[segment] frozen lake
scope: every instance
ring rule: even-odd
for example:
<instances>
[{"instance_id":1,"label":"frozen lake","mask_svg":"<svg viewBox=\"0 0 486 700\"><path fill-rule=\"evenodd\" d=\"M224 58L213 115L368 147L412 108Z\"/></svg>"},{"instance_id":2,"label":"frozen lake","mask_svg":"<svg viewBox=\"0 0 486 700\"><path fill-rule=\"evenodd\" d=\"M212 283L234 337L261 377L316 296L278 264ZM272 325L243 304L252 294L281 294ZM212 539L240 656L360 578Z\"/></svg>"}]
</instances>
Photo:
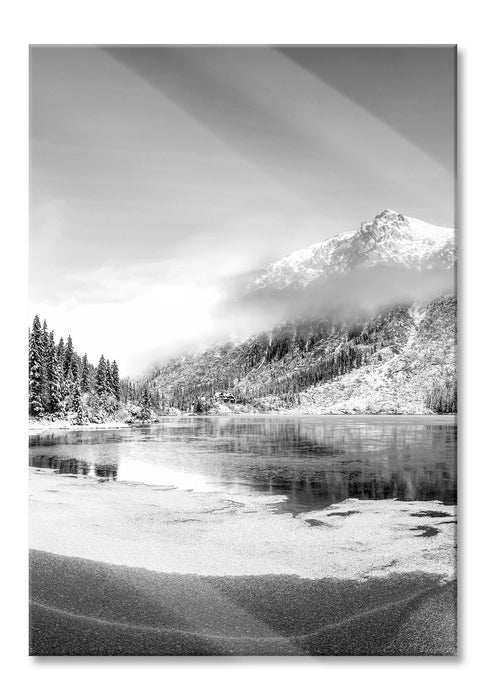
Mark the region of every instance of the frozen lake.
<instances>
[{"instance_id":1,"label":"frozen lake","mask_svg":"<svg viewBox=\"0 0 486 700\"><path fill-rule=\"evenodd\" d=\"M282 508L296 512L324 507L351 497L362 499L440 500L447 504L456 503L456 427L454 418L434 416L388 417L374 416L234 416L165 418L162 423L145 427L95 431L77 431L30 437L30 466L53 469L62 474L90 474L105 478L204 491L246 492L256 490L261 493L288 496Z\"/></svg>"}]
</instances>

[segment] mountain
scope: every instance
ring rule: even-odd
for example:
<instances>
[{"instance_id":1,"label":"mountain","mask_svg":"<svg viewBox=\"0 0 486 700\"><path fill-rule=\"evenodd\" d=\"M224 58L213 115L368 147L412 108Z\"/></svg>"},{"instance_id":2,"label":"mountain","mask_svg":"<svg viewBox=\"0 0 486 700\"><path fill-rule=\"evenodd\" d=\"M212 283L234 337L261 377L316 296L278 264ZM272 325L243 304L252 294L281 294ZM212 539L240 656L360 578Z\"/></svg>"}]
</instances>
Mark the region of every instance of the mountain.
<instances>
[{"instance_id":1,"label":"mountain","mask_svg":"<svg viewBox=\"0 0 486 700\"><path fill-rule=\"evenodd\" d=\"M326 281L332 278L345 276L353 271L370 269L376 267L399 268L421 272L449 270L453 267L455 260L455 244L454 229L438 227L387 209L368 223L362 223L356 231L341 233L324 241L296 251L271 264L255 279L248 284L246 291L252 293L263 290L282 290L290 288L304 288L316 281Z\"/></svg>"},{"instance_id":2,"label":"mountain","mask_svg":"<svg viewBox=\"0 0 486 700\"><path fill-rule=\"evenodd\" d=\"M338 323L325 319L292 321L238 343L229 343L209 348L199 353L177 358L154 370L150 378L151 387L163 393L166 404L185 410L220 413L231 412L378 413L419 413L455 411L456 300L449 295L424 304L400 305L382 311L371 318ZM225 402L217 395L227 391L234 399Z\"/></svg>"},{"instance_id":3,"label":"mountain","mask_svg":"<svg viewBox=\"0 0 486 700\"><path fill-rule=\"evenodd\" d=\"M273 328L256 334L239 343L220 344L197 353L176 358L155 369L147 379L150 389L163 395L163 405L196 412L400 413L456 412L456 302L454 293L455 233L453 229L441 228L387 209L356 231L339 234L325 241L295 252L270 265L249 283L234 312L246 308L272 320Z\"/></svg>"}]
</instances>

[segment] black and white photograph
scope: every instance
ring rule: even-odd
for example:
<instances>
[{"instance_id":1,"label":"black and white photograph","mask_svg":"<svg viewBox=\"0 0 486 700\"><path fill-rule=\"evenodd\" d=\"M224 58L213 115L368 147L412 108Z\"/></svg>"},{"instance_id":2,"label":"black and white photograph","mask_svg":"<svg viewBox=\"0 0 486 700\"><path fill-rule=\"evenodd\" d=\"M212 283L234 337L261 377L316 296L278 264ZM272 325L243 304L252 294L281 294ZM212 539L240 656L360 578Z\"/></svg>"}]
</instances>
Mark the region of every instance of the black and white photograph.
<instances>
[{"instance_id":1,"label":"black and white photograph","mask_svg":"<svg viewBox=\"0 0 486 700\"><path fill-rule=\"evenodd\" d=\"M29 655L35 657L213 657L217 656L448 657L457 655L457 465L456 278L458 231L456 167L457 48L452 44L247 44L62 44L29 45L29 326L28 331Z\"/></svg>"}]
</instances>

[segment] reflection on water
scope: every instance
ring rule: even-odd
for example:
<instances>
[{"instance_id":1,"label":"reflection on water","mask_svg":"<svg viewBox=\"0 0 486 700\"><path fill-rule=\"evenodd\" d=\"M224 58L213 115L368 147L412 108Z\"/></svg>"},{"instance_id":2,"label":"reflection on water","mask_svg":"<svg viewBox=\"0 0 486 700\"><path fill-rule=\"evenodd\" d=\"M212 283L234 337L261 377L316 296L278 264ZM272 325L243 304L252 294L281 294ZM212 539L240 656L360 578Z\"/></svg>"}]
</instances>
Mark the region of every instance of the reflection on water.
<instances>
[{"instance_id":1,"label":"reflection on water","mask_svg":"<svg viewBox=\"0 0 486 700\"><path fill-rule=\"evenodd\" d=\"M30 466L54 469L59 473L93 475L103 479L115 479L206 491L218 490L232 493L258 491L267 494L289 496L284 508L293 512L322 507L350 497L362 499L440 500L449 505L456 502L456 427L453 419L434 417L349 417L232 416L228 417L189 417L168 419L163 423L147 427L100 431L83 431L30 438Z\"/></svg>"},{"instance_id":2,"label":"reflection on water","mask_svg":"<svg viewBox=\"0 0 486 700\"><path fill-rule=\"evenodd\" d=\"M60 474L72 474L97 477L101 479L116 480L118 471L118 465L114 464L100 465L87 463L83 460L70 458L66 459L55 456L37 455L30 458L30 465L39 468L46 468L54 470Z\"/></svg>"}]
</instances>

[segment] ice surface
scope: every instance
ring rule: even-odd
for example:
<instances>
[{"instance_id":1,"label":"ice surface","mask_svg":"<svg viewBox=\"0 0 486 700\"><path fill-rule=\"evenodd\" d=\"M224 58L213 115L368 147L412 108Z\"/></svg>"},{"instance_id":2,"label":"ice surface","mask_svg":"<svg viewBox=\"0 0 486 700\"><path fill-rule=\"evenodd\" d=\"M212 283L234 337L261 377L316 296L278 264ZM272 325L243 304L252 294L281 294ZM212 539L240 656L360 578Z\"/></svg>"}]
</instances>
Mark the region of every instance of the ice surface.
<instances>
[{"instance_id":1,"label":"ice surface","mask_svg":"<svg viewBox=\"0 0 486 700\"><path fill-rule=\"evenodd\" d=\"M437 502L363 501L350 499L325 509L293 517L287 513L275 512L274 504L283 497L248 496L157 488L146 485L113 482L101 483L91 478L71 478L31 469L30 548L110 563L146 568L156 571L214 575L292 574L308 578L335 577L345 579L355 579L418 571L440 575L444 581L455 576L455 508ZM416 526L434 527L438 533L427 538ZM426 511L446 513L447 517L435 517Z\"/></svg>"}]
</instances>

